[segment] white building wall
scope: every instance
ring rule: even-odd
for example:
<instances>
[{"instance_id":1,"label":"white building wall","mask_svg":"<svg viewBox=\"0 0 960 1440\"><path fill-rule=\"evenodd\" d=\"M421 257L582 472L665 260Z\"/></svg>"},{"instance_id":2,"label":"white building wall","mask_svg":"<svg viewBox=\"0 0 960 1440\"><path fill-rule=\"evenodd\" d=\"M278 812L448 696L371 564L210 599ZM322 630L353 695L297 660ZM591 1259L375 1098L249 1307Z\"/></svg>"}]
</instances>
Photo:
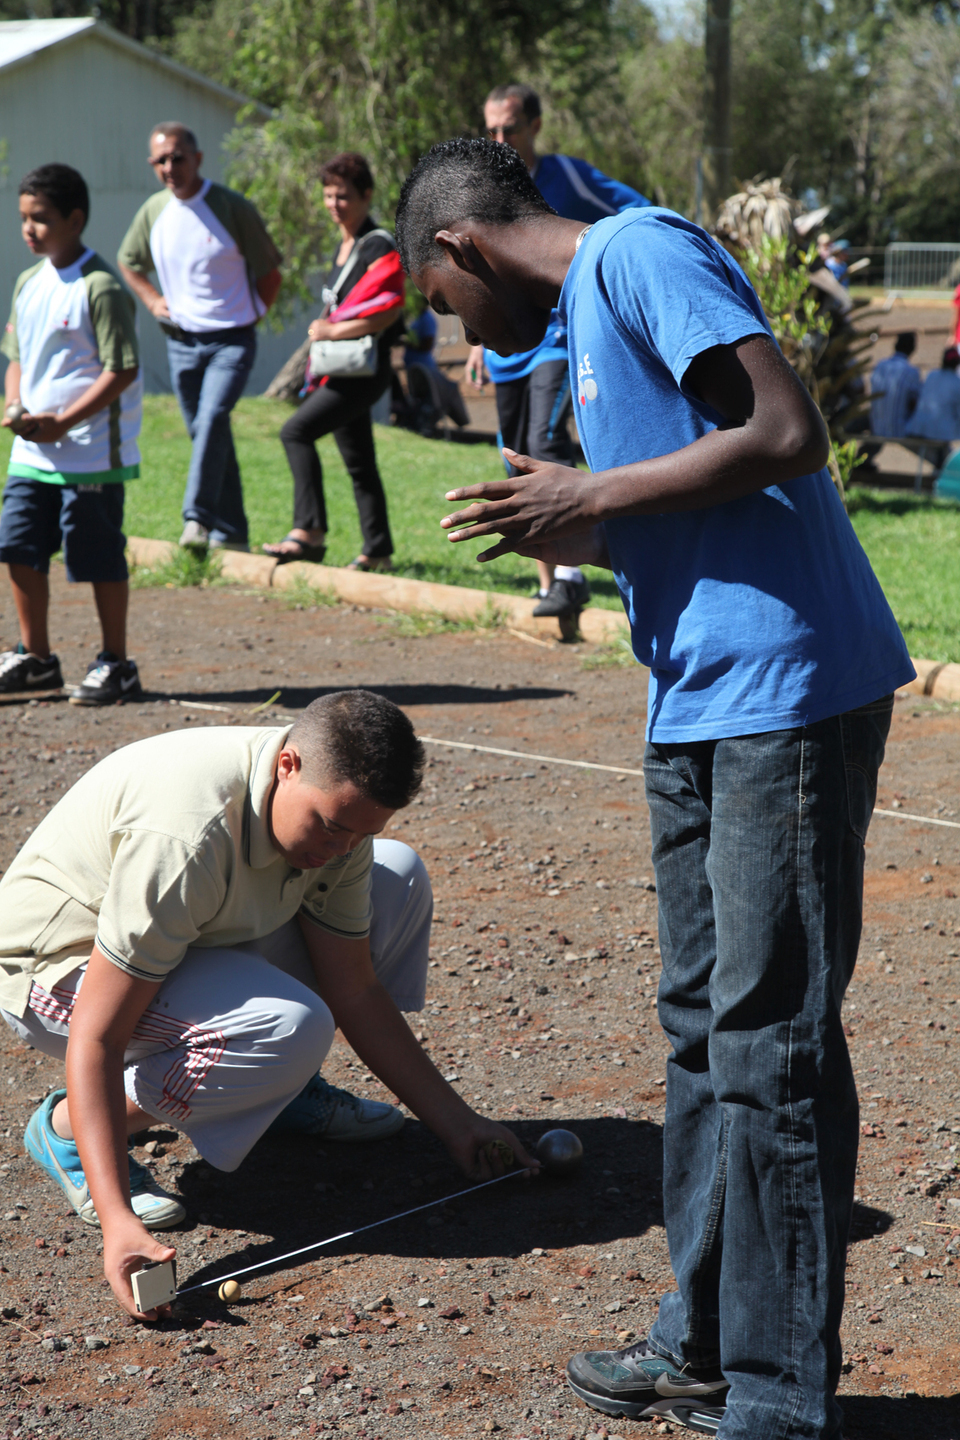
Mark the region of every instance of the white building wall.
<instances>
[{"instance_id":1,"label":"white building wall","mask_svg":"<svg viewBox=\"0 0 960 1440\"><path fill-rule=\"evenodd\" d=\"M40 51L24 62L0 72L0 140L6 141L5 172L0 179L0 323L5 322L15 279L33 260L20 235L16 191L21 177L37 165L54 161L72 165L84 175L91 193L91 215L84 239L113 266L122 239L138 207L157 189L147 158L148 134L157 121L180 119L196 132L204 154L203 175L223 181L223 142L235 123L236 105L231 100L156 62L148 53L122 48L92 30ZM258 357L246 393L261 393L302 337L306 323L302 319L280 334L258 327ZM153 392L170 390L164 337L152 316L138 304L145 387Z\"/></svg>"}]
</instances>

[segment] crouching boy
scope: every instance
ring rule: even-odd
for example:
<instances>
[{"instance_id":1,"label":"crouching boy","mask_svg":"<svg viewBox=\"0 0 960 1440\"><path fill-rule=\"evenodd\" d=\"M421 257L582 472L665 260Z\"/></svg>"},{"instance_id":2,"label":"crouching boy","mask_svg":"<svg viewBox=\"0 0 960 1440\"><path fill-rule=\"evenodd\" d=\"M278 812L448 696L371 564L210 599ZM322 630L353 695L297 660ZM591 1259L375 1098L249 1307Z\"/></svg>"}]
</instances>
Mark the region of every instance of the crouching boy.
<instances>
[{"instance_id":1,"label":"crouching boy","mask_svg":"<svg viewBox=\"0 0 960 1440\"><path fill-rule=\"evenodd\" d=\"M81 1218L103 1228L105 1273L121 1306L136 1315L129 1277L147 1261L170 1260L175 1252L148 1233L178 1223L186 1212L127 1155L127 1136L157 1121L178 1125L210 1164L232 1172L269 1127L340 1139L371 1139L402 1124L400 1111L328 1086L317 1073L338 1027L358 1055L442 1140L465 1172L481 1180L503 1170L492 1142L505 1141L523 1165L538 1168L509 1131L471 1111L426 1057L400 1013L424 1006L432 900L427 872L413 850L399 842L375 838L421 786L423 750L402 710L368 691L334 693L312 703L291 728L215 728L157 736L120 749L89 771L40 823L0 883L0 1014L29 1045L66 1060L66 1089L51 1094L28 1123L25 1148L62 1189Z\"/></svg>"}]
</instances>

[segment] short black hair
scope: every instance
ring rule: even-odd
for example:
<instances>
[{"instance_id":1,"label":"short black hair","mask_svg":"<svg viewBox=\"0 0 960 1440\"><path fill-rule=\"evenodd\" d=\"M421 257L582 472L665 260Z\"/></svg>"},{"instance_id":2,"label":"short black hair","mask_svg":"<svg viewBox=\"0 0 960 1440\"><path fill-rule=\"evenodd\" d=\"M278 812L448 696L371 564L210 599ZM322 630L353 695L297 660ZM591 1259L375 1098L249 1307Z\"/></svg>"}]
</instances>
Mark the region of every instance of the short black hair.
<instances>
[{"instance_id":1,"label":"short black hair","mask_svg":"<svg viewBox=\"0 0 960 1440\"><path fill-rule=\"evenodd\" d=\"M488 95L485 103L501 101L516 98L521 100L523 112L528 121L540 117L542 113L540 98L536 91L529 84L518 82L511 83L495 86Z\"/></svg>"},{"instance_id":2,"label":"short black hair","mask_svg":"<svg viewBox=\"0 0 960 1440\"><path fill-rule=\"evenodd\" d=\"M44 196L65 219L78 209L83 212L85 226L89 218L90 204L87 184L80 173L71 167L60 163L50 163L40 166L29 172L20 181L18 195Z\"/></svg>"},{"instance_id":3,"label":"short black hair","mask_svg":"<svg viewBox=\"0 0 960 1440\"><path fill-rule=\"evenodd\" d=\"M493 225L507 225L532 217L557 214L536 188L521 157L511 146L487 140L458 137L435 145L423 156L403 185L396 213L395 234L404 269L419 272L428 264L438 262L444 254L433 238L440 229L448 229L467 220L480 220Z\"/></svg>"},{"instance_id":4,"label":"short black hair","mask_svg":"<svg viewBox=\"0 0 960 1440\"><path fill-rule=\"evenodd\" d=\"M316 784L344 781L352 782L366 798L388 809L399 809L409 804L421 786L425 761L424 747L416 735L411 721L397 705L383 696L361 689L331 693L311 702L292 728L288 740L300 754L305 778Z\"/></svg>"},{"instance_id":5,"label":"short black hair","mask_svg":"<svg viewBox=\"0 0 960 1440\"><path fill-rule=\"evenodd\" d=\"M917 342L917 337L916 332L912 331L900 332L897 337L895 345L895 353L903 354L908 356L914 352Z\"/></svg>"}]
</instances>

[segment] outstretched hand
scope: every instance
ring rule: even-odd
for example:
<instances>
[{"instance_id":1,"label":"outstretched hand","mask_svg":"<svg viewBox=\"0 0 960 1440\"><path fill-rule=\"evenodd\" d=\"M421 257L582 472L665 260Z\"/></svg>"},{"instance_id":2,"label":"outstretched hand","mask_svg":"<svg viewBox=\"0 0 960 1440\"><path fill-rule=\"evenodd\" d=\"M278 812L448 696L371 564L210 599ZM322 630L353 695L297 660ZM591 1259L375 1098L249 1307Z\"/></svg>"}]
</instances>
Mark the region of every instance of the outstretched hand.
<instances>
[{"instance_id":1,"label":"outstretched hand","mask_svg":"<svg viewBox=\"0 0 960 1440\"><path fill-rule=\"evenodd\" d=\"M503 455L519 473L505 480L452 490L444 497L449 501L479 501L441 519L441 527L453 532L449 538L455 542L498 534L503 537L498 544L476 556L481 563L510 552L556 564L602 563L603 541L596 527L596 478L588 472L535 459L504 448Z\"/></svg>"}]
</instances>

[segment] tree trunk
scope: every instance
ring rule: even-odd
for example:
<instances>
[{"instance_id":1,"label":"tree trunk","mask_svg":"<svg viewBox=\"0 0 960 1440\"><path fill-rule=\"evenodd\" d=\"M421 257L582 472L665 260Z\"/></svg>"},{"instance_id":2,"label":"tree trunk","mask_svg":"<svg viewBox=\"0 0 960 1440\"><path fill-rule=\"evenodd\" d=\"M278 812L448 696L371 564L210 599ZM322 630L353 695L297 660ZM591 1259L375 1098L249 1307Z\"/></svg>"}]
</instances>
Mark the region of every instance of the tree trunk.
<instances>
[{"instance_id":1,"label":"tree trunk","mask_svg":"<svg viewBox=\"0 0 960 1440\"><path fill-rule=\"evenodd\" d=\"M308 336L277 373L264 392L265 396L285 400L296 403L299 392L303 385L311 341Z\"/></svg>"},{"instance_id":2,"label":"tree trunk","mask_svg":"<svg viewBox=\"0 0 960 1440\"><path fill-rule=\"evenodd\" d=\"M730 20L731 0L706 0L705 49L705 116L702 167L703 183L703 222L708 228L713 225L720 205L730 192L731 153L730 132L731 65Z\"/></svg>"}]
</instances>

